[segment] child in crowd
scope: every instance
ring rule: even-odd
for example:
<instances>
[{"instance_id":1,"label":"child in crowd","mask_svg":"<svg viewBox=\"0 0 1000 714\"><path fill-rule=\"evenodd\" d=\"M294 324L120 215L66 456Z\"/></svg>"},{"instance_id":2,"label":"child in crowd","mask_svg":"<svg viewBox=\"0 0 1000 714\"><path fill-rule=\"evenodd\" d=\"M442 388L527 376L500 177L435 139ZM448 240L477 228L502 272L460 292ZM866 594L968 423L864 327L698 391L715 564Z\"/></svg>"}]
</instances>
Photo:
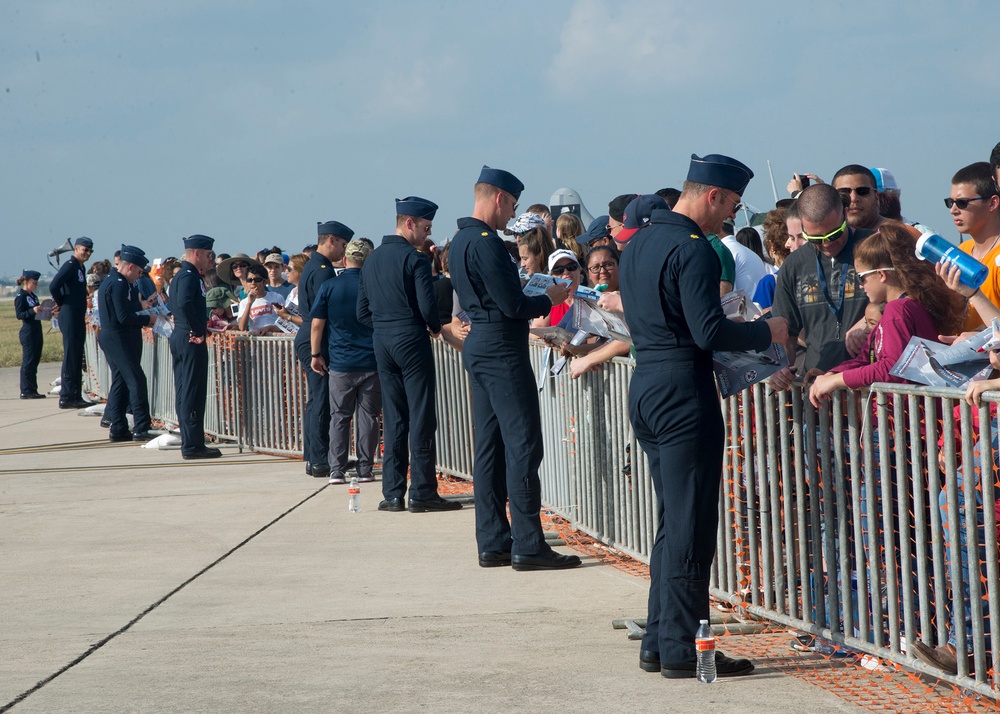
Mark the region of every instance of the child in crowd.
<instances>
[{"instance_id":1,"label":"child in crowd","mask_svg":"<svg viewBox=\"0 0 1000 714\"><path fill-rule=\"evenodd\" d=\"M885 303L884 313L870 334L861 352L815 380L809 392L810 401L818 408L839 387L857 389L878 382L904 382L889 373L913 335L936 341L939 335L953 334L958 331L965 314L965 301L938 279L933 264L916 259L914 239L902 223L887 222L874 234L859 244L855 252L855 269L859 280L871 303Z\"/></svg>"},{"instance_id":2,"label":"child in crowd","mask_svg":"<svg viewBox=\"0 0 1000 714\"><path fill-rule=\"evenodd\" d=\"M876 303L872 302L866 308L864 318L866 333L869 334L877 327L883 316L886 304L885 302Z\"/></svg>"}]
</instances>

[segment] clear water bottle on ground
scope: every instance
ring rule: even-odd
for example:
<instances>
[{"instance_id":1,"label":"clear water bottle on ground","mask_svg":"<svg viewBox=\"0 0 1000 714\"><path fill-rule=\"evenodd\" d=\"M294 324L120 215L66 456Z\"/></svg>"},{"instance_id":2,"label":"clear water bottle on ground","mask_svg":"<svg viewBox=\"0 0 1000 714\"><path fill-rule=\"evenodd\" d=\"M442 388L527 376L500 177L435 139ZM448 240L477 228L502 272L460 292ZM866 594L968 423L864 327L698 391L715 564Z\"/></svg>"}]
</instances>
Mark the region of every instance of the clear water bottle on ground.
<instances>
[{"instance_id":1,"label":"clear water bottle on ground","mask_svg":"<svg viewBox=\"0 0 1000 714\"><path fill-rule=\"evenodd\" d=\"M360 494L360 485L357 477L352 477L349 483L348 490L349 497L348 510L355 513L361 511Z\"/></svg>"},{"instance_id":2,"label":"clear water bottle on ground","mask_svg":"<svg viewBox=\"0 0 1000 714\"><path fill-rule=\"evenodd\" d=\"M700 620L700 626L695 637L697 661L696 666L696 677L699 682L714 683L717 679L717 674L715 658L715 639L709 620Z\"/></svg>"}]
</instances>

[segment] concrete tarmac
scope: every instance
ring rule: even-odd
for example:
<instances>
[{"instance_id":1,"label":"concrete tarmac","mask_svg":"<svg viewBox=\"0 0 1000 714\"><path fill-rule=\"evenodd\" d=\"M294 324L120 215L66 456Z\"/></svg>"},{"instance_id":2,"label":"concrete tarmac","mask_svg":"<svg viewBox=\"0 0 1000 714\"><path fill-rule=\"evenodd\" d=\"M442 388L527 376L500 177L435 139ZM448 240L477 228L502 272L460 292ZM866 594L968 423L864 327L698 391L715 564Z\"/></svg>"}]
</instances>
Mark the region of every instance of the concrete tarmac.
<instances>
[{"instance_id":1,"label":"concrete tarmac","mask_svg":"<svg viewBox=\"0 0 1000 714\"><path fill-rule=\"evenodd\" d=\"M648 582L585 557L584 567L564 572L515 572L508 568L481 569L477 566L473 509L439 514L379 513L380 483L362 485L362 512L348 513L346 488L305 476L302 463L225 449L222 460L183 462L178 451L109 443L96 418L57 409L57 399L19 401L16 368L0 370L0 698L0 707L19 712L610 712L841 712L864 711L803 680L760 667L756 675L705 686L693 680L668 680L637 668L639 645L611 626L612 619L644 616ZM46 384L58 374L58 365L42 365L39 376Z\"/></svg>"}]
</instances>

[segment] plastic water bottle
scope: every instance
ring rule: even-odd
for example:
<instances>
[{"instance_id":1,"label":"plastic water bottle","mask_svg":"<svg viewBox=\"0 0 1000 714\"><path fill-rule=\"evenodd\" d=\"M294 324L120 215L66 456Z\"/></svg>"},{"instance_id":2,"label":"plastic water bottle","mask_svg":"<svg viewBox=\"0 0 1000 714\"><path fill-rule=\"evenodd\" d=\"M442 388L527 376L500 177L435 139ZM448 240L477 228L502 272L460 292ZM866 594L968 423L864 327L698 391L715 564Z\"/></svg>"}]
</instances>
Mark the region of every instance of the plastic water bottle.
<instances>
[{"instance_id":1,"label":"plastic water bottle","mask_svg":"<svg viewBox=\"0 0 1000 714\"><path fill-rule=\"evenodd\" d=\"M700 620L700 626L695 637L695 641L697 657L696 668L696 677L699 682L708 683L714 683L717 679L717 674L715 658L715 639L709 620Z\"/></svg>"},{"instance_id":2,"label":"plastic water bottle","mask_svg":"<svg viewBox=\"0 0 1000 714\"><path fill-rule=\"evenodd\" d=\"M351 478L348 488L349 499L348 508L349 511L355 513L360 512L361 508L360 495L360 487L357 476Z\"/></svg>"},{"instance_id":3,"label":"plastic water bottle","mask_svg":"<svg viewBox=\"0 0 1000 714\"><path fill-rule=\"evenodd\" d=\"M988 276L988 268L981 262L937 234L928 231L921 234L916 243L916 256L920 259L938 263L945 261L952 262L960 268L960 281L971 288L979 288Z\"/></svg>"}]
</instances>

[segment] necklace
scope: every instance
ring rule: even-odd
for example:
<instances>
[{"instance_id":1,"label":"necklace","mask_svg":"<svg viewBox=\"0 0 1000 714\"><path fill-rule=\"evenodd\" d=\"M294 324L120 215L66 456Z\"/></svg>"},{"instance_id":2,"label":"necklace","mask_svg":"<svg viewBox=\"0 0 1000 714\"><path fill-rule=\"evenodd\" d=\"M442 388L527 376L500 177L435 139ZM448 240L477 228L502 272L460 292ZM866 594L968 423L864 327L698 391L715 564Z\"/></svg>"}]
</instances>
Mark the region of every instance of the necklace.
<instances>
[{"instance_id":1,"label":"necklace","mask_svg":"<svg viewBox=\"0 0 1000 714\"><path fill-rule=\"evenodd\" d=\"M994 239L992 243L988 249L984 252L982 256L983 258L990 253L1000 240L1000 233ZM979 257L975 255L975 249L978 245L974 247L972 253L972 257L979 259Z\"/></svg>"}]
</instances>

